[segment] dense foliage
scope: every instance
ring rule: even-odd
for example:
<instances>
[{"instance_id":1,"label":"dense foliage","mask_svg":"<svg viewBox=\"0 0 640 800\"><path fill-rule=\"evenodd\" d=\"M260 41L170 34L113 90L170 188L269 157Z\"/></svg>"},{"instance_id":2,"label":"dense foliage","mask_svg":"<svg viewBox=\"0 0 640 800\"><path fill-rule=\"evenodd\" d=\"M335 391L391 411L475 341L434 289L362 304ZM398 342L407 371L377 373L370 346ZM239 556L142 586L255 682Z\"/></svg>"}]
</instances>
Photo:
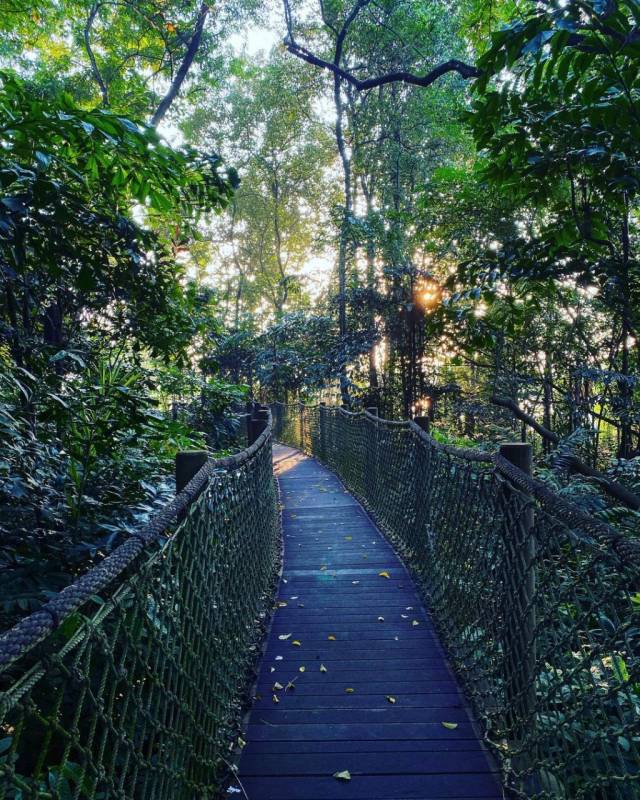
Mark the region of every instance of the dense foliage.
<instances>
[{"instance_id":1,"label":"dense foliage","mask_svg":"<svg viewBox=\"0 0 640 800\"><path fill-rule=\"evenodd\" d=\"M445 2L256 2L106 4L75 0L32 7L16 1L2 17L0 131L2 297L0 303L3 426L2 501L9 513L3 530L5 559L25 575L20 603L30 605L48 579L30 584L43 548L59 551L60 584L107 548L170 489L165 478L175 449L193 445L227 446L235 423L224 415L246 397L339 401L351 407L375 406L387 417L429 416L438 438L486 448L503 438L526 438L536 446L538 474L587 508L630 531L639 509L638 304L638 7L632 0L541 3L524 0Z\"/></svg>"}]
</instances>

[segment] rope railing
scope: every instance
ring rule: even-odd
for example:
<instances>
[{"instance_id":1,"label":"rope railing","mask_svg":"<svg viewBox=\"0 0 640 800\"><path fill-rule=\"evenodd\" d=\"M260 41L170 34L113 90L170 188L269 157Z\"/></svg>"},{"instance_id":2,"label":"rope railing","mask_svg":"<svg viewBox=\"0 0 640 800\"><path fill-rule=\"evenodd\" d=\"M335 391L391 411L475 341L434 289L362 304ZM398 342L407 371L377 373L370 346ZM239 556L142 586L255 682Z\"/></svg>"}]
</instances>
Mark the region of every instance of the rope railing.
<instances>
[{"instance_id":1,"label":"rope railing","mask_svg":"<svg viewBox=\"0 0 640 800\"><path fill-rule=\"evenodd\" d=\"M271 425L266 427L249 449L228 458L207 461L174 500L142 530L37 611L0 637L0 800L54 799L187 800L216 796L237 742L243 697L257 651L256 643L264 626L280 556L280 530L271 454Z\"/></svg>"},{"instance_id":2,"label":"rope railing","mask_svg":"<svg viewBox=\"0 0 640 800\"><path fill-rule=\"evenodd\" d=\"M412 571L439 628L453 666L481 724L485 740L501 765L504 783L515 797L551 800L638 800L640 796L640 543L585 514L500 455L459 449L438 443L413 422L388 422L369 412L352 413L334 407L273 404L274 435L279 440L310 453L335 471L388 535Z\"/></svg>"}]
</instances>

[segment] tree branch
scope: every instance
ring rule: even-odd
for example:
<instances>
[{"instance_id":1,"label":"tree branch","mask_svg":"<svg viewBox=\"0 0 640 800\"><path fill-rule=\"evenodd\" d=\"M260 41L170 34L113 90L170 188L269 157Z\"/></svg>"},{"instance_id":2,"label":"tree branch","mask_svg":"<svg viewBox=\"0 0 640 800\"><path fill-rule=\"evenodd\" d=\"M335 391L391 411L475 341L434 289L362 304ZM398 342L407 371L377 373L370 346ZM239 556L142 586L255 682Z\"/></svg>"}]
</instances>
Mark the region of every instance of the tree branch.
<instances>
[{"instance_id":1,"label":"tree branch","mask_svg":"<svg viewBox=\"0 0 640 800\"><path fill-rule=\"evenodd\" d=\"M200 45L205 21L210 9L209 5L204 1L200 7L194 31L184 57L176 74L167 92L161 101L151 119L151 126L156 127L166 114L171 105L177 96L192 64Z\"/></svg>"},{"instance_id":2,"label":"tree branch","mask_svg":"<svg viewBox=\"0 0 640 800\"><path fill-rule=\"evenodd\" d=\"M332 72L335 78L340 78L361 92L388 84L401 82L411 85L427 87L446 74L452 72L456 72L465 79L481 77L482 71L457 59L452 59L439 65L424 75L417 75L408 71L402 70L367 79L360 79L340 66L344 42L350 27L361 10L370 4L373 0L357 0L344 22L336 37L334 61L331 62L316 55L295 40L293 18L288 0L283 0L287 32L284 45L290 53L312 65ZM323 10L323 22L335 33L336 29L326 21Z\"/></svg>"},{"instance_id":3,"label":"tree branch","mask_svg":"<svg viewBox=\"0 0 640 800\"><path fill-rule=\"evenodd\" d=\"M103 79L99 69L97 63L90 41L90 35L92 27L101 4L96 1L92 6L84 28L84 39L85 47L90 63L93 76L100 90L102 98L102 104L105 108L109 106L109 98L108 89Z\"/></svg>"},{"instance_id":4,"label":"tree branch","mask_svg":"<svg viewBox=\"0 0 640 800\"><path fill-rule=\"evenodd\" d=\"M319 57L287 37L284 43L287 50L294 55L317 67L325 69L336 75L360 91L364 91L388 84L400 82L421 87L427 87L449 72L456 72L465 79L478 78L483 73L478 69L457 59L452 59L439 65L429 72L423 75L417 75L407 71L400 71L392 72L379 76L362 80L333 63Z\"/></svg>"},{"instance_id":5,"label":"tree branch","mask_svg":"<svg viewBox=\"0 0 640 800\"><path fill-rule=\"evenodd\" d=\"M640 510L640 497L618 482L611 480L604 474L586 464L574 455L566 455L559 458L563 467L570 473L577 473L595 480L603 491L633 510ZM493 395L491 402L496 405L506 408L512 412L515 417L529 426L548 441L557 446L560 442L560 437L552 431L541 425L530 415L523 411L512 399Z\"/></svg>"}]
</instances>

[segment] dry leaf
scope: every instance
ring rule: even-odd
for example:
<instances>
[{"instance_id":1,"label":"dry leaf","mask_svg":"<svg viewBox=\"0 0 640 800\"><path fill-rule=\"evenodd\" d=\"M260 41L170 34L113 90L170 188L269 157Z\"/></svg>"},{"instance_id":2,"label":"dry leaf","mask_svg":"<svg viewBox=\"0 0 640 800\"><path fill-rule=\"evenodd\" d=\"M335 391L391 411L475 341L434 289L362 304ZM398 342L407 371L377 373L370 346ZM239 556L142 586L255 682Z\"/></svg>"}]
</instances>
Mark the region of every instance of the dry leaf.
<instances>
[{"instance_id":1,"label":"dry leaf","mask_svg":"<svg viewBox=\"0 0 640 800\"><path fill-rule=\"evenodd\" d=\"M355 689L350 687L349 687L345 689L345 692L350 694L355 692Z\"/></svg>"},{"instance_id":2,"label":"dry leaf","mask_svg":"<svg viewBox=\"0 0 640 800\"><path fill-rule=\"evenodd\" d=\"M278 639L282 641L288 640L292 635L291 633L287 634L283 634L278 636Z\"/></svg>"},{"instance_id":3,"label":"dry leaf","mask_svg":"<svg viewBox=\"0 0 640 800\"><path fill-rule=\"evenodd\" d=\"M273 686L273 690L275 691L283 689L283 687L279 682L275 682Z\"/></svg>"},{"instance_id":4,"label":"dry leaf","mask_svg":"<svg viewBox=\"0 0 640 800\"><path fill-rule=\"evenodd\" d=\"M275 704L277 704L279 703L279 699L276 694L273 694L272 699Z\"/></svg>"},{"instance_id":5,"label":"dry leaf","mask_svg":"<svg viewBox=\"0 0 640 800\"><path fill-rule=\"evenodd\" d=\"M335 635L332 634L328 636L328 640L332 641L336 641L336 639Z\"/></svg>"},{"instance_id":6,"label":"dry leaf","mask_svg":"<svg viewBox=\"0 0 640 800\"><path fill-rule=\"evenodd\" d=\"M279 601L277 605L280 608L286 607L288 605L287 602L283 601Z\"/></svg>"},{"instance_id":7,"label":"dry leaf","mask_svg":"<svg viewBox=\"0 0 640 800\"><path fill-rule=\"evenodd\" d=\"M379 573L379 576L388 579L390 579L391 576L390 575L387 571L383 571Z\"/></svg>"},{"instance_id":8,"label":"dry leaf","mask_svg":"<svg viewBox=\"0 0 640 800\"><path fill-rule=\"evenodd\" d=\"M344 770L342 771L334 772L333 777L339 780L346 781L350 781L351 779L351 775L349 771L348 770Z\"/></svg>"},{"instance_id":9,"label":"dry leaf","mask_svg":"<svg viewBox=\"0 0 640 800\"><path fill-rule=\"evenodd\" d=\"M415 620L412 621L412 626L419 626L419 621Z\"/></svg>"},{"instance_id":10,"label":"dry leaf","mask_svg":"<svg viewBox=\"0 0 640 800\"><path fill-rule=\"evenodd\" d=\"M359 580L356 580L352 581L352 584L355 585L359 585L360 583L360 581Z\"/></svg>"},{"instance_id":11,"label":"dry leaf","mask_svg":"<svg viewBox=\"0 0 640 800\"><path fill-rule=\"evenodd\" d=\"M378 621L382 622L384 621L384 617L382 616L377 617Z\"/></svg>"},{"instance_id":12,"label":"dry leaf","mask_svg":"<svg viewBox=\"0 0 640 800\"><path fill-rule=\"evenodd\" d=\"M294 646L300 647L301 646L301 642L297 640L293 640L292 643L293 647Z\"/></svg>"},{"instance_id":13,"label":"dry leaf","mask_svg":"<svg viewBox=\"0 0 640 800\"><path fill-rule=\"evenodd\" d=\"M444 727L451 730L457 729L458 725L457 723L447 722L442 722L443 727Z\"/></svg>"},{"instance_id":14,"label":"dry leaf","mask_svg":"<svg viewBox=\"0 0 640 800\"><path fill-rule=\"evenodd\" d=\"M304 667L306 666L300 666L299 668L299 672L304 673L306 668Z\"/></svg>"},{"instance_id":15,"label":"dry leaf","mask_svg":"<svg viewBox=\"0 0 640 800\"><path fill-rule=\"evenodd\" d=\"M321 673L325 673L327 672L327 668L322 664L320 666L320 671Z\"/></svg>"},{"instance_id":16,"label":"dry leaf","mask_svg":"<svg viewBox=\"0 0 640 800\"><path fill-rule=\"evenodd\" d=\"M396 703L396 698L393 696L390 695L386 696L386 698L389 703L394 704Z\"/></svg>"}]
</instances>

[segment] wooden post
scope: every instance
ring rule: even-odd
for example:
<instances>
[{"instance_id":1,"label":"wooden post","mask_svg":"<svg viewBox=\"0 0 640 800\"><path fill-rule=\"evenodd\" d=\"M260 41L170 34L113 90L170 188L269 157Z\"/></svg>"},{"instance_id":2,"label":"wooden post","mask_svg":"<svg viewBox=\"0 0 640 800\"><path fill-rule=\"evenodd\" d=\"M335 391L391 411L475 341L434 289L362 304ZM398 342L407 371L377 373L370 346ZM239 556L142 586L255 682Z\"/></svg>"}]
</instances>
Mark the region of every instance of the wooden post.
<instances>
[{"instance_id":1,"label":"wooden post","mask_svg":"<svg viewBox=\"0 0 640 800\"><path fill-rule=\"evenodd\" d=\"M175 467L176 493L180 493L206 462L209 454L205 451L196 450L198 451L181 451L176 454Z\"/></svg>"},{"instance_id":2,"label":"wooden post","mask_svg":"<svg viewBox=\"0 0 640 800\"><path fill-rule=\"evenodd\" d=\"M305 408L303 403L299 401L299 418L300 440L300 448L301 452L305 452L304 422L304 412Z\"/></svg>"},{"instance_id":3,"label":"wooden post","mask_svg":"<svg viewBox=\"0 0 640 800\"><path fill-rule=\"evenodd\" d=\"M429 433L430 429L430 418L427 416L416 416L413 421L425 432Z\"/></svg>"},{"instance_id":4,"label":"wooden post","mask_svg":"<svg viewBox=\"0 0 640 800\"><path fill-rule=\"evenodd\" d=\"M536 695L536 649L535 636L536 618L535 601L536 582L535 567L536 551L533 504L520 494L507 489L504 502L505 520L505 612L504 662L505 696L507 711L514 736L523 739L532 732L535 719ZM502 456L527 475L532 475L532 446L527 443L510 443L501 445L499 451Z\"/></svg>"},{"instance_id":5,"label":"wooden post","mask_svg":"<svg viewBox=\"0 0 640 800\"><path fill-rule=\"evenodd\" d=\"M378 466L379 458L378 423L372 423L374 427L372 436L371 447L366 450L362 463L367 472L363 476L362 484L371 503L374 504L378 489L378 478L379 470ZM373 416L378 417L378 407L367 407L366 411Z\"/></svg>"},{"instance_id":6,"label":"wooden post","mask_svg":"<svg viewBox=\"0 0 640 800\"><path fill-rule=\"evenodd\" d=\"M266 428L268 424L269 410L259 406L258 409L254 411L253 415L249 421L249 428L248 445L250 446L255 443L255 442Z\"/></svg>"},{"instance_id":7,"label":"wooden post","mask_svg":"<svg viewBox=\"0 0 640 800\"><path fill-rule=\"evenodd\" d=\"M320 460L325 464L327 460L326 449L326 402L321 401L319 405L319 447L320 451L319 456Z\"/></svg>"}]
</instances>

